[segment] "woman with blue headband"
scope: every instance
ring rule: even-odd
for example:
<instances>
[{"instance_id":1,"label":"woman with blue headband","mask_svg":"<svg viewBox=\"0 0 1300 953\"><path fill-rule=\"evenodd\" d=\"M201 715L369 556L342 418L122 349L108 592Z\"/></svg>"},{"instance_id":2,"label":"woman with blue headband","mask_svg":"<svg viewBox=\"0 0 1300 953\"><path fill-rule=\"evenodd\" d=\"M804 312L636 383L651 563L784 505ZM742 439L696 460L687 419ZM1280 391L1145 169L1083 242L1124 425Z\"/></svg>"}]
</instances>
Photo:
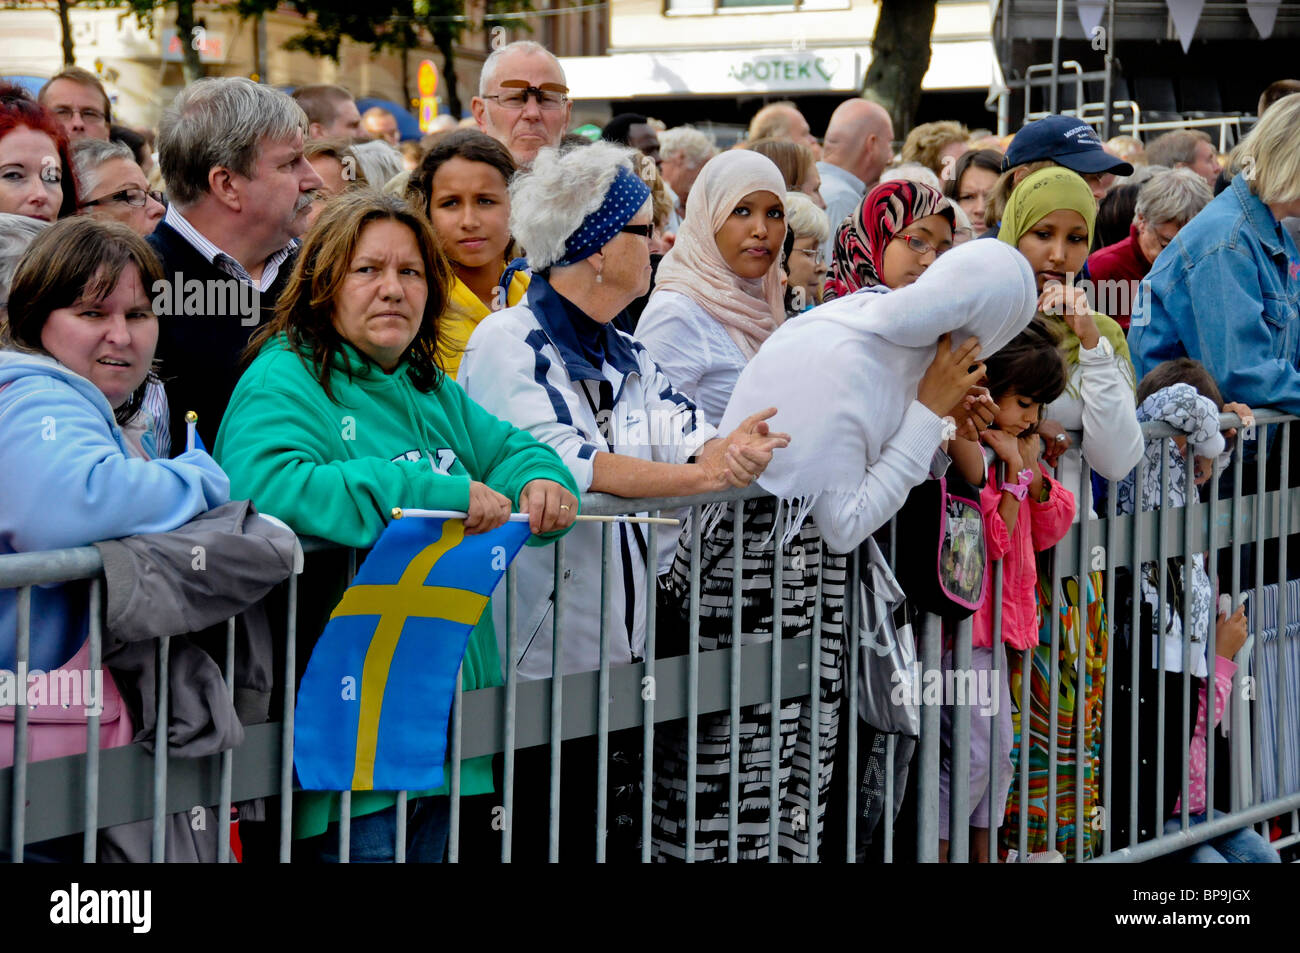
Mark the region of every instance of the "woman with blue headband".
<instances>
[{"instance_id":1,"label":"woman with blue headband","mask_svg":"<svg viewBox=\"0 0 1300 953\"><path fill-rule=\"evenodd\" d=\"M470 338L457 379L473 400L553 447L571 470L581 490L630 497L689 495L751 485L788 437L767 430L774 407L752 415L724 439L664 375L640 344L611 323L630 303L646 292L650 276L649 245L652 217L650 190L634 171L632 151L606 142L565 151L542 150L530 171L512 181L510 231L525 250L533 276L525 301L482 320ZM506 653L504 605L498 622L503 663L516 665L520 679L544 678L555 668L567 675L600 667L602 575L601 527L580 525L565 545L560 600L564 633L561 658L552 660L555 553L524 552L517 560L517 644L513 659ZM648 541L642 525L618 524L609 551L606 620L607 659L611 666L639 661L645 656L646 565ZM515 800L514 843L539 835L545 844L545 824L531 825L519 817L531 798L544 808L545 786ZM579 793L594 792L595 783L572 782L566 768L564 803L576 812ZM616 855L618 830L629 830L634 841L638 825L618 826L619 806L610 805L611 856ZM574 818L594 836L582 847L584 858L595 838L591 817ZM581 768L594 767L594 757L579 756ZM619 745L612 738L611 749L617 762ZM565 765L576 762L565 750Z\"/></svg>"}]
</instances>

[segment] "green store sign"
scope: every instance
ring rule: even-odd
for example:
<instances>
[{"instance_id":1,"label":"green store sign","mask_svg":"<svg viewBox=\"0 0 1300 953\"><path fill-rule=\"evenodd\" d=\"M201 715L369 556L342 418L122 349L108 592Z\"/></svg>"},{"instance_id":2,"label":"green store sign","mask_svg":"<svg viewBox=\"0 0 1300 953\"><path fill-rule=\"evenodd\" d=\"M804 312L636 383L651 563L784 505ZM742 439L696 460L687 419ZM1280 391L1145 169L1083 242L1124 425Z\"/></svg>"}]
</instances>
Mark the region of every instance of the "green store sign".
<instances>
[{"instance_id":1,"label":"green store sign","mask_svg":"<svg viewBox=\"0 0 1300 953\"><path fill-rule=\"evenodd\" d=\"M815 85L829 85L840 65L837 59L818 56L765 56L731 64L728 70L728 77L742 83L781 83Z\"/></svg>"}]
</instances>

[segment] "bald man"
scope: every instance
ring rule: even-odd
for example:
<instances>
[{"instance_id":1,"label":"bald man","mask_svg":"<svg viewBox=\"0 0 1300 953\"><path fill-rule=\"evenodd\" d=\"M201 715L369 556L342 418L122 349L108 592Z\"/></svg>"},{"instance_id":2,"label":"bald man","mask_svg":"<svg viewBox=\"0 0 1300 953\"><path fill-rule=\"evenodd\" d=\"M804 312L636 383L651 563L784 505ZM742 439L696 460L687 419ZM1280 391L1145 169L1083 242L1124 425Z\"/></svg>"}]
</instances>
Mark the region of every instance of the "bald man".
<instances>
[{"instance_id":1,"label":"bald man","mask_svg":"<svg viewBox=\"0 0 1300 953\"><path fill-rule=\"evenodd\" d=\"M381 107L376 106L368 109L361 116L361 128L374 140L383 140L395 147L400 144L400 132L396 118L391 112Z\"/></svg>"},{"instance_id":2,"label":"bald man","mask_svg":"<svg viewBox=\"0 0 1300 953\"><path fill-rule=\"evenodd\" d=\"M861 98L844 101L832 114L824 140L823 150L824 160L816 163L822 181L821 192L831 226L831 236L822 247L828 261L833 253L835 234L841 222L855 210L868 190L876 185L882 172L892 157L893 126L888 112L878 104Z\"/></svg>"},{"instance_id":3,"label":"bald man","mask_svg":"<svg viewBox=\"0 0 1300 953\"><path fill-rule=\"evenodd\" d=\"M814 148L818 147L817 140L812 134L807 120L795 105L787 100L766 105L757 112L751 121L747 136L750 142L765 138L775 138L788 140Z\"/></svg>"}]
</instances>

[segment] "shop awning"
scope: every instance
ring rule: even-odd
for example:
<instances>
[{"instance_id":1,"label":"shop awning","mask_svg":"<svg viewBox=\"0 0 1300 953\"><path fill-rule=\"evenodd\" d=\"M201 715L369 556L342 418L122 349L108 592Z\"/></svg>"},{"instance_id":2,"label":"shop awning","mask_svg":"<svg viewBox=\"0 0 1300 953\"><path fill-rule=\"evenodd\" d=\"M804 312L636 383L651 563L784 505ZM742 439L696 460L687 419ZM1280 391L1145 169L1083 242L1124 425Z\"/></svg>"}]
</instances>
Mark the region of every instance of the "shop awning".
<instances>
[{"instance_id":1,"label":"shop awning","mask_svg":"<svg viewBox=\"0 0 1300 953\"><path fill-rule=\"evenodd\" d=\"M858 91L870 60L870 45L793 50L789 48L625 53L588 57L564 57L560 61L565 71L572 98L581 100L656 97L783 94L787 95ZM923 81L923 90L980 89L989 86L995 59L990 39L933 43L930 67Z\"/></svg>"}]
</instances>

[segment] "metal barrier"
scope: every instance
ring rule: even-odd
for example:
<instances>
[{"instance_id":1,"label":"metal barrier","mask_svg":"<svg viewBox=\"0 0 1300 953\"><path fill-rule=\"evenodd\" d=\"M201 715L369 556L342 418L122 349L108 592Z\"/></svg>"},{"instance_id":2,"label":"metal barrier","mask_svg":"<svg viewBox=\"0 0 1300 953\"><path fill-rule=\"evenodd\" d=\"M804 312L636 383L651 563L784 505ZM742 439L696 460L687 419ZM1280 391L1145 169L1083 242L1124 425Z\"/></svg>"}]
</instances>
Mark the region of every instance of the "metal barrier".
<instances>
[{"instance_id":1,"label":"metal barrier","mask_svg":"<svg viewBox=\"0 0 1300 953\"><path fill-rule=\"evenodd\" d=\"M565 676L558 672L565 632L561 599L554 600L552 678L521 682L511 664L503 685L455 694L449 731L450 833L447 859L460 859L461 760L489 754L503 756L501 860L511 860L517 751L548 744L550 757L548 857L560 856L562 789L564 741L593 737L597 740L595 857L606 859L609 740L613 731L641 728L640 859L651 860L655 735L665 722L729 713L727 860L738 860L739 713L743 705L771 705L770 740L779 736L782 701L812 698L808 860L819 860L820 778L831 766L819 762L821 611L806 635L783 638L783 614L775 612L770 639L745 643L740 612L731 613L731 647L700 651L700 542L705 508L732 521L735 563L740 564L743 502L765 495L756 488L704 497L635 500L587 494L581 506L586 514L654 513L690 508L689 652L684 656L656 657L655 527L651 526L647 548L647 657L630 665L610 665L608 625L601 624L599 669ZM1300 747L1300 635L1289 619L1288 586L1277 588L1276 620L1263 617L1267 585L1261 543L1281 539L1277 579L1286 579L1286 544L1293 520L1300 520L1300 488L1289 487L1292 417L1260 410L1253 495L1243 492L1244 439L1236 441L1231 497L1220 499L1217 462L1209 502L1200 502L1188 467L1187 506L1118 516L1115 485L1110 483L1104 519L1081 517L1054 550L1050 660L1061 659L1061 579L1104 569L1106 604L1117 609L1117 568L1132 570L1133 628L1140 623L1140 566L1157 565L1163 619L1169 558L1192 553L1229 554L1233 605L1242 591L1242 547L1253 546L1252 651L1239 655L1240 673L1256 680L1249 719L1243 692L1234 692L1230 814L1193 827L1189 822L1189 770L1182 758L1180 830L1165 836L1161 817L1152 839L1138 842L1137 770L1131 771L1129 842L1113 844L1109 824L1099 827L1101 862L1149 860L1271 818L1290 818L1286 847L1300 840L1300 783L1283 761ZM26 705L15 706L14 766L0 772L0 850L21 861L27 844L81 833L84 860L95 860L99 828L151 819L153 862L163 861L166 816L201 805L217 807L220 862L231 860L228 819L232 802L278 796L280 862L290 861L294 790L292 760L294 691L285 690L281 721L246 727L246 741L235 751L197 760L171 758L163 745L149 755L140 745L98 750L98 716L89 718L85 755L27 763ZM30 657L31 587L89 579L89 646L92 670L101 666L102 567L97 549L89 548L0 556L0 588L17 589L16 660L24 668ZM847 772L832 782L846 792L845 859L856 858L858 733L867 728L858 716L857 586L860 569L856 552L850 557L844 613L846 653L840 721ZM939 858L940 707L922 698L922 731L913 768L917 773L917 860ZM1098 804L1106 811L1112 803L1114 703L1111 680L1106 677ZM968 785L952 785L950 860L970 858ZM900 738L885 739L883 838L886 861L894 858L895 759ZM1014 837L1020 860L1028 859L1029 732L1023 729L1016 779L1022 807ZM694 859L698 750L695 730L687 732L685 857ZM952 777L968 775L972 706L953 705ZM1052 664L1048 804L1067 780L1058 770L1059 664ZM769 743L768 860L778 860L780 749ZM298 577L288 579L283 683L294 686ZM1184 601L1181 751L1187 751L1191 692L1190 603ZM917 651L925 672L941 671L942 635L937 616L925 616ZM495 598L507 600L507 659L517 658L518 610L513 568ZM1085 858L1085 791L1075 779L1073 861ZM1157 790L1161 790L1165 743L1164 656L1159 652ZM1141 664L1136 638L1126 659L1110 639L1103 674L1127 663L1135 677ZM601 619L610 598L612 527L603 533ZM970 671L970 622L965 622L954 640L953 668ZM777 511L772 590L783 593L781 546L785 511ZM340 793L339 858L348 861L350 792ZM405 792L398 795L396 860L405 860ZM227 626L225 677L233 697L234 626ZM1214 815L1214 752L1207 752L1207 814ZM156 646L159 684L166 687L169 640ZM989 805L987 855L996 859L998 821ZM1266 487L1267 459L1280 452L1279 488ZM1075 720L1076 752L1092 746L1083 717ZM1132 769L1137 761L1137 692L1132 699ZM156 724L167 725L167 691L158 691ZM1172 436L1172 427L1144 423L1147 439ZM1077 684L1085 684L1085 653L1080 645L1073 674ZM993 597L1001 606L1002 565L994 563ZM1057 811L1047 812L1047 844L1056 842ZM1085 463L1076 499L1087 499L1091 473ZM1004 655L994 651L992 679L1004 678ZM1030 711L1030 678L1023 678L1020 711ZM565 540L554 545L559 588ZM1086 586L1079 586L1081 618L1092 599ZM992 622L995 645L1001 645L1001 609ZM1265 666L1265 632L1272 631L1271 665ZM822 561L818 559L816 602L822 603ZM1162 468L1162 500L1168 500L1168 461ZM742 598L739 572L732 586L732 606ZM1021 653L1022 672L1030 672L1032 648ZM1222 428L1240 426L1235 415L1223 415ZM1184 560L1185 588L1190 589L1191 560ZM1206 659L1215 657L1213 624Z\"/></svg>"}]
</instances>

